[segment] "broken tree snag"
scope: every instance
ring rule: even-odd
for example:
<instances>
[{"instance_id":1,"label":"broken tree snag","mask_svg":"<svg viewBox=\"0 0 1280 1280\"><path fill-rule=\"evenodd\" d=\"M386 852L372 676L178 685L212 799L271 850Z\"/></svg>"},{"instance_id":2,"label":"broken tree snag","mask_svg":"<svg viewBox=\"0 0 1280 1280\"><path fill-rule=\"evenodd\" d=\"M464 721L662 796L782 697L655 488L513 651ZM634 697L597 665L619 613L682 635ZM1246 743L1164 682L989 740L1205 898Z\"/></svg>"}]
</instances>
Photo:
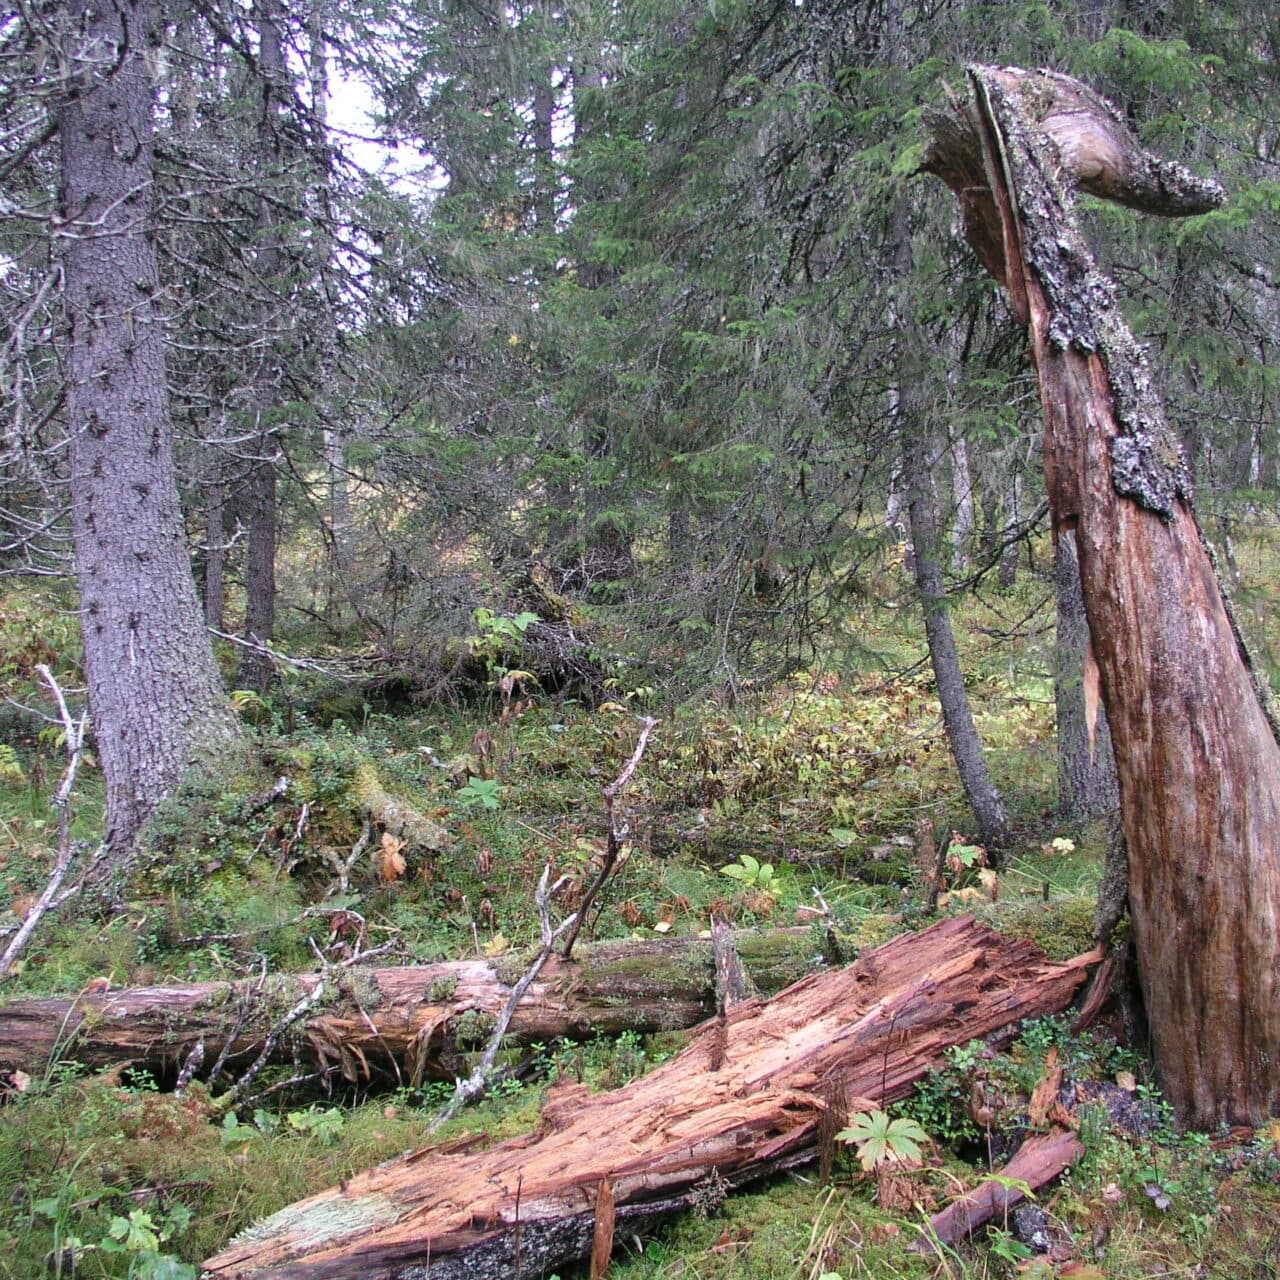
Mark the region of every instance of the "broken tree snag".
<instances>
[{"instance_id":1,"label":"broken tree snag","mask_svg":"<svg viewBox=\"0 0 1280 1280\"><path fill-rule=\"evenodd\" d=\"M600 1187L609 1184L617 1232L637 1230L680 1208L714 1205L736 1186L813 1158L826 1096L864 1097L882 1104L905 1096L951 1045L998 1032L1025 1018L1065 1008L1097 954L1061 964L1049 963L1032 943L1005 940L968 916L939 922L926 931L893 939L842 970L806 977L770 1001L748 1000L729 1010L727 1044L718 1038L715 1018L701 1024L682 1054L614 1093L591 1095L581 1084L561 1083L549 1090L538 1131L482 1151L450 1156L429 1150L405 1156L285 1209L246 1232L205 1266L205 1275L223 1280L463 1280L513 1276L518 1249L523 1273L533 1276L590 1254L600 1212ZM723 1056L719 1071L708 1069L716 1052Z\"/></svg>"},{"instance_id":2,"label":"broken tree snag","mask_svg":"<svg viewBox=\"0 0 1280 1280\"><path fill-rule=\"evenodd\" d=\"M1187 1124L1260 1123L1280 1106L1280 763L1269 690L1249 657L1194 516L1181 453L1164 417L1147 358L1120 316L1113 284L1098 270L1073 213L1075 186L1164 215L1198 212L1221 201L1220 189L1142 151L1114 110L1083 86L1062 76L977 66L968 69L969 102L936 119L924 166L944 179L959 197L968 237L990 270L1007 285L1016 312L1029 328L1043 408L1046 484L1056 533L1075 528L1091 645L1114 743L1138 962L1160 1082L1181 1120Z\"/></svg>"},{"instance_id":3,"label":"broken tree snag","mask_svg":"<svg viewBox=\"0 0 1280 1280\"><path fill-rule=\"evenodd\" d=\"M927 1236L912 1246L913 1251L925 1253L934 1251L938 1246L951 1244L969 1234L998 1215L1002 1215L1026 1197L1025 1193L1011 1183L1025 1183L1033 1192L1059 1176L1084 1153L1084 1147L1074 1132L1056 1129L1049 1133L1028 1138L999 1173L999 1181L986 1180L973 1190L958 1198L931 1218Z\"/></svg>"},{"instance_id":4,"label":"broken tree snag","mask_svg":"<svg viewBox=\"0 0 1280 1280\"><path fill-rule=\"evenodd\" d=\"M125 1062L150 1070L160 1081L172 1081L195 1047L204 1043L203 1062L213 1064L226 1049L225 1065L233 1069L253 1060L282 1014L314 990L322 975L308 974L232 983L201 983L80 993L76 996L12 1000L0 1006L0 1067L38 1070L55 1057L101 1069ZM398 968L330 970L328 996L274 1046L274 1057L285 1062L297 1055L323 1072L338 1072L351 1081L453 1079L461 1068L460 1052L482 1046L528 961L516 956ZM580 948L576 962L551 957L516 1009L509 1033L512 1045L634 1030L642 1033L690 1027L715 1011L714 964L710 939L664 938L602 943ZM738 934L738 954L746 970L764 991L775 992L813 968L812 931L795 928Z\"/></svg>"}]
</instances>

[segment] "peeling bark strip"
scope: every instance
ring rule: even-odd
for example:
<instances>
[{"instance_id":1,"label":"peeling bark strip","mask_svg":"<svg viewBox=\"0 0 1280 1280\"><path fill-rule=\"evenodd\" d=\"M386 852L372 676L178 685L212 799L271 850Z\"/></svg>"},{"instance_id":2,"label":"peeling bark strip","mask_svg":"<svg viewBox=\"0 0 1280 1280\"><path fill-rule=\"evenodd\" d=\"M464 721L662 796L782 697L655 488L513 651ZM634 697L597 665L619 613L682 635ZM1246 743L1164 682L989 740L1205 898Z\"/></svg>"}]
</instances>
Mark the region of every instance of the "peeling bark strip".
<instances>
[{"instance_id":1,"label":"peeling bark strip","mask_svg":"<svg viewBox=\"0 0 1280 1280\"><path fill-rule=\"evenodd\" d=\"M911 1247L915 1252L932 1253L938 1245L952 1244L1025 1199L1025 1193L1009 1183L1025 1183L1033 1192L1058 1177L1084 1153L1084 1147L1074 1132L1057 1129L1049 1133L1028 1138L999 1173L1000 1181L985 1181L972 1191L954 1201L930 1220L928 1236Z\"/></svg>"},{"instance_id":2,"label":"peeling bark strip","mask_svg":"<svg viewBox=\"0 0 1280 1280\"><path fill-rule=\"evenodd\" d=\"M967 916L893 939L843 970L806 977L771 1001L749 1000L731 1010L720 1071L709 1070L718 1047L716 1019L701 1024L683 1054L612 1094L591 1095L583 1086L561 1083L548 1092L539 1130L484 1151L452 1155L428 1148L377 1168L274 1214L205 1264L206 1277L231 1280L483 1280L514 1275L517 1234L523 1274L535 1275L591 1253L602 1181L611 1186L617 1225L631 1228L693 1204L714 1205L736 1186L814 1157L824 1101L835 1090L885 1103L904 1096L951 1045L1008 1028L1018 1020L1065 1008L1097 954L1054 965L1031 943L1006 940Z\"/></svg>"},{"instance_id":3,"label":"peeling bark strip","mask_svg":"<svg viewBox=\"0 0 1280 1280\"><path fill-rule=\"evenodd\" d=\"M266 1036L285 1011L316 988L320 974L233 983L198 983L10 1001L0 1006L0 1066L35 1070L57 1057L100 1069L127 1061L170 1080L196 1044L204 1044L204 1061L241 1065L258 1055ZM408 967L330 972L334 997L275 1045L274 1057L288 1061L296 1052L321 1068L336 1068L353 1081L399 1069L405 1078L453 1078L459 1068L457 1049L482 1045L510 994L510 983L526 967L516 958L507 974L507 962L474 960ZM668 938L602 943L580 948L577 962L551 958L518 1007L509 1033L514 1044L632 1030L649 1032L690 1027L715 1010L713 946L708 939ZM743 932L736 937L740 962L763 991L774 993L813 968L814 949L809 928Z\"/></svg>"},{"instance_id":4,"label":"peeling bark strip","mask_svg":"<svg viewBox=\"0 0 1280 1280\"><path fill-rule=\"evenodd\" d=\"M1086 614L1115 751L1130 875L1130 901L1140 972L1161 1084L1182 1122L1208 1127L1222 1121L1257 1124L1280 1108L1280 758L1266 678L1256 675L1192 511L1181 454L1164 418L1147 360L1119 314L1113 284L1098 271L1072 212L1074 185L1157 214L1201 213L1222 201L1221 188L1145 153L1114 110L1085 87L1062 76L977 66L969 68L970 103L934 120L925 167L945 180L959 198L968 238L990 271L1008 287L1015 310L1030 330L1043 407L1046 481L1056 534L1076 530Z\"/></svg>"}]
</instances>

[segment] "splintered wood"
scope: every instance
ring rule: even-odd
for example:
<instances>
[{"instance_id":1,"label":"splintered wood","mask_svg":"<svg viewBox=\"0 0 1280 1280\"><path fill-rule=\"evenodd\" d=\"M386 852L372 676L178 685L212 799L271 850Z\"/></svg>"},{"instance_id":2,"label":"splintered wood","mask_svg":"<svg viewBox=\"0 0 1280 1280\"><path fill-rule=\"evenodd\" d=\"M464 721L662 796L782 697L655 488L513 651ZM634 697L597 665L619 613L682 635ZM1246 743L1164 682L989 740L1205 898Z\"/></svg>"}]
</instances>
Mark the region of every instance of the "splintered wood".
<instances>
[{"instance_id":1,"label":"splintered wood","mask_svg":"<svg viewBox=\"0 0 1280 1280\"><path fill-rule=\"evenodd\" d=\"M951 1046L1008 1028L1019 1020L1060 1010L1068 1004L1097 953L1053 964L1031 943L1006 940L967 916L889 941L845 969L804 978L770 1001L751 999L698 1026L682 1054L620 1090L600 1095L563 1081L549 1090L538 1131L479 1152L451 1154L427 1147L281 1210L205 1263L205 1276L228 1280L333 1280L358 1275L367 1280L467 1280L543 1274L546 1269L591 1255L602 1186L608 1185L617 1230L637 1230L680 1208L717 1202L737 1185L813 1158L825 1099L838 1095L885 1103L904 1096Z\"/></svg>"}]
</instances>

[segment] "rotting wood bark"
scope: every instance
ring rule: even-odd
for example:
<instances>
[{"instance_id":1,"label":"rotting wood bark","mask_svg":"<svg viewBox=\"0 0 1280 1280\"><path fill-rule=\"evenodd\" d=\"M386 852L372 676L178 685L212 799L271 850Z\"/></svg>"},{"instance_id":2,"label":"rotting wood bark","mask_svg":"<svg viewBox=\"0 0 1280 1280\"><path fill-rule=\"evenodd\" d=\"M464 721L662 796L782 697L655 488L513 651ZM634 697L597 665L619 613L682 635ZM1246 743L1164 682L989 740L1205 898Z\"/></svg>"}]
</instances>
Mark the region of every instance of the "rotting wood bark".
<instances>
[{"instance_id":1,"label":"rotting wood bark","mask_svg":"<svg viewBox=\"0 0 1280 1280\"><path fill-rule=\"evenodd\" d=\"M196 1044L204 1043L204 1062L240 1066L256 1057L269 1031L286 1010L315 988L321 974L232 983L211 982L81 993L75 996L12 1000L0 1006L0 1066L36 1070L58 1057L98 1069L128 1062L171 1081ZM526 964L520 956L490 961L474 960L407 967L329 971L334 995L274 1047L276 1059L301 1058L351 1079L453 1078L460 1067L459 1052L482 1045ZM515 1012L510 1034L512 1044L635 1030L644 1033L690 1027L715 1011L714 966L711 939L665 938L606 942L580 948L577 962L551 957ZM739 960L759 989L771 994L821 964L809 928L790 928L765 932L743 931L736 938Z\"/></svg>"},{"instance_id":2,"label":"rotting wood bark","mask_svg":"<svg viewBox=\"0 0 1280 1280\"><path fill-rule=\"evenodd\" d=\"M968 238L992 274L1007 286L1015 312L1030 331L1045 421L1044 458L1055 536L1075 529L1092 646L1115 750L1130 879L1130 907L1159 1080L1182 1122L1209 1127L1221 1121L1257 1124L1280 1107L1280 823L1280 754L1269 687L1249 656L1191 507L1187 471L1153 386L1149 363L1120 316L1113 286L1096 267L1073 213L1073 187L1167 216L1203 212L1223 200L1218 185L1146 154L1115 111L1083 86L1062 76L980 66L969 68L969 102L934 120L924 168L946 180L959 199Z\"/></svg>"},{"instance_id":3,"label":"rotting wood bark","mask_svg":"<svg viewBox=\"0 0 1280 1280\"><path fill-rule=\"evenodd\" d=\"M1006 940L967 916L942 921L921 933L899 936L841 970L806 977L770 1001L748 1000L728 1013L727 1045L720 1045L715 1018L701 1024L682 1054L616 1092L593 1095L580 1085L560 1083L549 1092L538 1131L482 1151L452 1155L428 1148L382 1166L285 1209L245 1233L205 1265L205 1276L222 1280L331 1280L358 1274L366 1280L483 1280L514 1275L517 1233L523 1273L532 1276L591 1253L601 1182L609 1181L619 1232L695 1204L712 1205L736 1186L813 1158L826 1097L834 1091L882 1104L904 1096L951 1045L1006 1030L1021 1019L1065 1008L1096 954L1055 965L1031 943ZM723 1053L720 1070L710 1071L715 1053Z\"/></svg>"},{"instance_id":4,"label":"rotting wood bark","mask_svg":"<svg viewBox=\"0 0 1280 1280\"><path fill-rule=\"evenodd\" d=\"M985 1181L973 1190L958 1198L931 1218L927 1237L912 1245L913 1251L927 1253L959 1240L998 1215L1002 1215L1026 1198L1025 1193L1012 1183L1025 1183L1033 1192L1058 1177L1085 1152L1083 1145L1072 1131L1055 1129L1049 1133L1034 1136L1026 1140L999 1173L999 1181Z\"/></svg>"}]
</instances>

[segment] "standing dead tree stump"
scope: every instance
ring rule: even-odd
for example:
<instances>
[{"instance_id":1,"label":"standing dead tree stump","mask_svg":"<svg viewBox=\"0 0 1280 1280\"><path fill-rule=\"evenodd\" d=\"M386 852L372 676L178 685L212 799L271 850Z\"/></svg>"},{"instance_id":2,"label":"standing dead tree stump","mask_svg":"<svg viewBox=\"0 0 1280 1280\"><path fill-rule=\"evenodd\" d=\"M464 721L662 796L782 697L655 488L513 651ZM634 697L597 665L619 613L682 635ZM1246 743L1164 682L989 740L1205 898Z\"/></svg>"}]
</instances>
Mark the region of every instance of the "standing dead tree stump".
<instances>
[{"instance_id":1,"label":"standing dead tree stump","mask_svg":"<svg viewBox=\"0 0 1280 1280\"><path fill-rule=\"evenodd\" d=\"M1280 756L1269 690L1252 663L1191 507L1189 479L1176 438L1166 423L1147 359L1121 317L1112 283L1096 268L1072 208L1076 189L1151 213L1175 217L1202 213L1222 203L1221 187L1144 151L1115 108L1079 82L1055 73L973 66L967 72L968 100L933 118L924 168L945 180L959 200L967 238L987 268L1007 289L1016 316L1029 330L1042 399L1046 480L1055 535L1075 529L1092 650L1115 747L1123 826L1129 852L1130 902L1141 979L1161 1084L1183 1123L1207 1126L1224 1121L1257 1124L1280 1105Z\"/></svg>"}]
</instances>

